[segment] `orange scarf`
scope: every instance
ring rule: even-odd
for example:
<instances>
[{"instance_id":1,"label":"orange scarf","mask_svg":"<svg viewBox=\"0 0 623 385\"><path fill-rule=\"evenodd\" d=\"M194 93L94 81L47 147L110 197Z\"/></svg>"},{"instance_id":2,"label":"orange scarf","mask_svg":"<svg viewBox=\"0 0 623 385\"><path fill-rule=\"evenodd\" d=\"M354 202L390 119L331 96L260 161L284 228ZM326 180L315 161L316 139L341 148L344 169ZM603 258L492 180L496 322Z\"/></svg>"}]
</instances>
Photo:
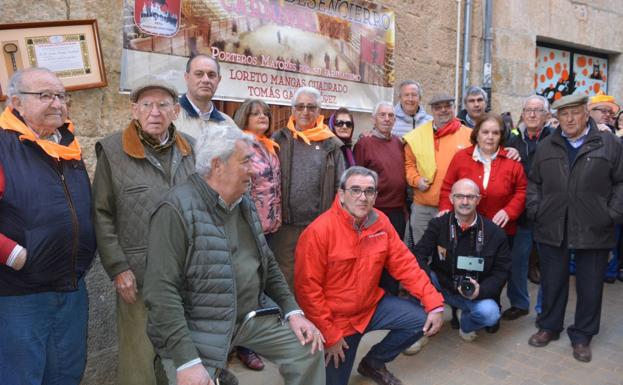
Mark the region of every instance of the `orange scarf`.
<instances>
[{"instance_id":1,"label":"orange scarf","mask_svg":"<svg viewBox=\"0 0 623 385\"><path fill-rule=\"evenodd\" d=\"M66 160L81 160L81 148L75 138L68 146L61 145L49 140L41 139L14 114L12 107L7 107L0 116L0 126L5 130L11 130L20 133L19 139L22 141L28 140L36 144L47 154L51 157L57 160L63 159ZM74 128L72 121L67 120L67 129L73 134Z\"/></svg>"},{"instance_id":2,"label":"orange scarf","mask_svg":"<svg viewBox=\"0 0 623 385\"><path fill-rule=\"evenodd\" d=\"M259 135L249 130L242 130L246 133L254 136L257 140L270 154L275 155L276 155L276 151L275 148L279 149L280 148L278 144L276 142L269 138L265 135Z\"/></svg>"},{"instance_id":3,"label":"orange scarf","mask_svg":"<svg viewBox=\"0 0 623 385\"><path fill-rule=\"evenodd\" d=\"M335 136L330 130L323 122L325 117L321 115L317 118L315 127L303 131L299 131L295 129L294 120L292 116L290 116L287 127L290 131L295 139L301 138L305 143L309 145L313 142L321 141Z\"/></svg>"}]
</instances>

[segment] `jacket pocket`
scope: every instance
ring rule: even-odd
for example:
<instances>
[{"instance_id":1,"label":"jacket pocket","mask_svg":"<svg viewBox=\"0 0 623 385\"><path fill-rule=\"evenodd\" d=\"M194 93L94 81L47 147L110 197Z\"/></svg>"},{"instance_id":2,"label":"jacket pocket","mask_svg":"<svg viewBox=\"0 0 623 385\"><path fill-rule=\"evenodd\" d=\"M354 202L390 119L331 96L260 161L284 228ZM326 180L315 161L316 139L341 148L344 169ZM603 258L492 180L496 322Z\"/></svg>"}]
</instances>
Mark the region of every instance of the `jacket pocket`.
<instances>
[{"instance_id":1,"label":"jacket pocket","mask_svg":"<svg viewBox=\"0 0 623 385\"><path fill-rule=\"evenodd\" d=\"M136 277L138 286L142 288L146 267L146 254L147 248L144 246L139 246L137 247L126 248L123 250L131 269Z\"/></svg>"}]
</instances>

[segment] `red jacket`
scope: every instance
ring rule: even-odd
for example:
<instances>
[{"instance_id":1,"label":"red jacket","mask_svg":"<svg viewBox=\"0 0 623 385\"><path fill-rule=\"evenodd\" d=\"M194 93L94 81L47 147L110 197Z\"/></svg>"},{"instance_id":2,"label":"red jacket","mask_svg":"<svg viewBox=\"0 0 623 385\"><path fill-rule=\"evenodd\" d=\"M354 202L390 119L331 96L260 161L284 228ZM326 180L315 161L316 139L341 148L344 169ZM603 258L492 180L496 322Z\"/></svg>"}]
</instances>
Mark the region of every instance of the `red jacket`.
<instances>
[{"instance_id":1,"label":"red jacket","mask_svg":"<svg viewBox=\"0 0 623 385\"><path fill-rule=\"evenodd\" d=\"M508 235L514 235L516 231L516 222L525 208L527 181L523 168L520 162L512 160L507 157L507 152L504 148L500 147L497 157L493 160L487 188L483 189L484 165L480 162L476 161L472 158L475 146L472 146L456 153L450 164L441 188L439 210L453 210L449 197L452 186L458 179L468 178L474 181L480 188L481 200L478 206L478 212L490 220L499 210L504 209L509 217L509 221L504 228Z\"/></svg>"},{"instance_id":2,"label":"red jacket","mask_svg":"<svg viewBox=\"0 0 623 385\"><path fill-rule=\"evenodd\" d=\"M360 231L355 230L353 217L343 209L337 197L331 208L320 216L305 229L298 241L295 254L295 273L294 286L297 299L306 316L318 327L325 337L327 347L333 346L341 338L357 333L363 333L374 314L378 303L384 295L384 291L378 287L383 266L395 278L400 281L409 292L421 301L427 312L443 305L443 297L435 288L424 271L420 269L416 259L401 240L386 216L376 209L370 214L368 221Z\"/></svg>"}]
</instances>

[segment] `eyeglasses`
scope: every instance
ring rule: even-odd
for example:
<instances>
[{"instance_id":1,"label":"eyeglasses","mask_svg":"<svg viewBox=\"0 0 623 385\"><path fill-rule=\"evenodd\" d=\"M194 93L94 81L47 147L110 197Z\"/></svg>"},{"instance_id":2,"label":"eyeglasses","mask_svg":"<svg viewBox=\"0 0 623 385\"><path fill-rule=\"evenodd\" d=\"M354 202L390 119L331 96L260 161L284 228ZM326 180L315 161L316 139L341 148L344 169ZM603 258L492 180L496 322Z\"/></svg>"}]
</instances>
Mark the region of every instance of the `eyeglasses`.
<instances>
[{"instance_id":1,"label":"eyeglasses","mask_svg":"<svg viewBox=\"0 0 623 385\"><path fill-rule=\"evenodd\" d=\"M606 115L613 115L614 113L615 112L609 109L599 108L593 108L592 111L598 111L603 114Z\"/></svg>"},{"instance_id":2,"label":"eyeglasses","mask_svg":"<svg viewBox=\"0 0 623 385\"><path fill-rule=\"evenodd\" d=\"M353 128L353 122L351 121L336 120L334 124L334 126L344 126L348 128Z\"/></svg>"},{"instance_id":3,"label":"eyeglasses","mask_svg":"<svg viewBox=\"0 0 623 385\"><path fill-rule=\"evenodd\" d=\"M318 110L318 106L316 105L310 105L300 104L296 104L294 107L297 112L302 112L306 109L310 112L314 112Z\"/></svg>"},{"instance_id":4,"label":"eyeglasses","mask_svg":"<svg viewBox=\"0 0 623 385\"><path fill-rule=\"evenodd\" d=\"M543 109L538 109L534 108L532 109L528 108L524 108L523 111L523 113L530 115L531 114L538 114L543 113L546 111Z\"/></svg>"},{"instance_id":5,"label":"eyeglasses","mask_svg":"<svg viewBox=\"0 0 623 385\"><path fill-rule=\"evenodd\" d=\"M469 201L475 201L479 196L480 195L466 194L453 194L453 198L460 201L461 200L467 199Z\"/></svg>"},{"instance_id":6,"label":"eyeglasses","mask_svg":"<svg viewBox=\"0 0 623 385\"><path fill-rule=\"evenodd\" d=\"M367 199L370 199L376 196L377 192L378 191L374 188L370 188L364 189L357 187L354 187L350 188L345 188L344 191L348 191L351 197L354 198L360 198L363 193Z\"/></svg>"},{"instance_id":7,"label":"eyeglasses","mask_svg":"<svg viewBox=\"0 0 623 385\"><path fill-rule=\"evenodd\" d=\"M164 101L162 102L149 102L137 103L140 111L144 113L151 112L155 106L158 111L161 112L168 112L172 110L173 104L169 102Z\"/></svg>"},{"instance_id":8,"label":"eyeglasses","mask_svg":"<svg viewBox=\"0 0 623 385\"><path fill-rule=\"evenodd\" d=\"M61 104L65 104L70 101L70 95L63 93L39 92L35 92L19 91L18 94L34 95L38 95L39 101L45 104L51 104L56 97Z\"/></svg>"}]
</instances>

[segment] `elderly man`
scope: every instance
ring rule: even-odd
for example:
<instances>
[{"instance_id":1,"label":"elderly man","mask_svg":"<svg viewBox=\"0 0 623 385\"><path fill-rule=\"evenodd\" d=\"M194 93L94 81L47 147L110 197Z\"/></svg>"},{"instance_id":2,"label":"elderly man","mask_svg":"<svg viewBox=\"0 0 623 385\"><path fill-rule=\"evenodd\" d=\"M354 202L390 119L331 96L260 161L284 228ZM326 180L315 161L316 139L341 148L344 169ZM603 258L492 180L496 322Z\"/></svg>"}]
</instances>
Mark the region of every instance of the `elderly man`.
<instances>
[{"instance_id":1,"label":"elderly man","mask_svg":"<svg viewBox=\"0 0 623 385\"><path fill-rule=\"evenodd\" d=\"M514 237L511 255L512 263L511 274L507 288L507 294L511 306L502 313L503 320L514 320L529 313L530 300L527 286L529 259L533 248L533 231L534 223L526 218L525 211L518 221L517 231ZM516 130L514 129L506 143L507 147L515 148L521 156L521 162L527 176L530 171L532 161L538 144L550 134L552 130L548 123L550 113L548 100L541 95L532 95L524 99L522 106L521 122Z\"/></svg>"},{"instance_id":2,"label":"elderly man","mask_svg":"<svg viewBox=\"0 0 623 385\"><path fill-rule=\"evenodd\" d=\"M623 162L620 142L615 136L598 130L587 109L587 97L582 95L568 95L553 103L561 126L541 142L537 149L532 162L527 195L527 216L535 221L534 236L539 248L543 295L542 312L536 321L539 331L530 337L529 344L536 347L546 346L550 341L558 339L564 327L564 318L569 286L569 255L573 250L576 267L576 285L577 299L574 324L567 328L575 359L586 363L592 359L590 341L599 331L604 272L608 261L608 251L616 245L615 224L621 222L623 215Z\"/></svg>"},{"instance_id":3,"label":"elderly man","mask_svg":"<svg viewBox=\"0 0 623 385\"><path fill-rule=\"evenodd\" d=\"M509 275L511 262L509 249L504 231L490 220L478 214L476 209L480 199L480 192L476 183L469 179L461 179L452 186L450 200L453 206L453 211L432 219L422 238L415 247L414 252L419 257L431 257L432 280L443 295L445 303L459 309L459 334L464 341L470 342L475 339L477 330L496 325L500 317L500 313L497 299Z\"/></svg>"},{"instance_id":4,"label":"elderly man","mask_svg":"<svg viewBox=\"0 0 623 385\"><path fill-rule=\"evenodd\" d=\"M237 344L244 345L278 364L286 385L324 385L324 367L321 353L323 338L314 325L307 321L294 299L265 240L254 204L246 192L251 184L253 151L251 147L252 139L235 127L220 126L204 132L198 140L196 147L196 172L189 177L187 182L172 189L153 215L150 226L147 267L144 294L149 313L147 332L160 355L171 384L213 384L211 378L217 377L226 364L230 347Z\"/></svg>"},{"instance_id":5,"label":"elderly man","mask_svg":"<svg viewBox=\"0 0 623 385\"><path fill-rule=\"evenodd\" d=\"M365 333L377 330L390 330L388 334L365 355L358 367L358 372L382 385L398 385L403 383L386 369L385 364L392 361L399 353L425 335L429 336L435 334L442 324L443 300L389 221L385 215L373 208L377 194L378 178L377 173L364 167L354 166L343 172L340 182L340 188L331 209L320 216L301 235L296 250L295 290L297 298L306 314L319 328L326 338L327 385L347 385L360 340ZM419 299L422 305L411 300L385 294L378 285L383 267L399 280L409 293Z\"/></svg>"},{"instance_id":6,"label":"elderly man","mask_svg":"<svg viewBox=\"0 0 623 385\"><path fill-rule=\"evenodd\" d=\"M131 92L132 120L126 128L105 138L95 145L98 160L93 184L95 223L95 228L102 265L112 280L117 292L117 323L119 354L117 385L152 385L156 383L154 368L155 352L145 332L147 312L142 296L146 258L149 219L155 207L172 186L182 183L194 172L194 160L189 138L178 132L172 122L179 112L178 95L174 86L155 78L146 78Z\"/></svg>"},{"instance_id":7,"label":"elderly man","mask_svg":"<svg viewBox=\"0 0 623 385\"><path fill-rule=\"evenodd\" d=\"M488 101L488 95L482 88L475 86L470 86L465 92L463 99L463 103L464 109L459 112L458 117L464 125L470 128L474 128L477 121L485 114Z\"/></svg>"},{"instance_id":8,"label":"elderly man","mask_svg":"<svg viewBox=\"0 0 623 385\"><path fill-rule=\"evenodd\" d=\"M70 99L61 82L53 72L43 68L30 68L15 72L8 83L9 104L0 116L0 306L0 381L5 384L35 385L52 383L78 385L85 369L88 308L88 297L84 277L94 258L96 245L91 216L91 201L90 184L72 122L68 120L67 103Z\"/></svg>"},{"instance_id":9,"label":"elderly man","mask_svg":"<svg viewBox=\"0 0 623 385\"><path fill-rule=\"evenodd\" d=\"M354 147L354 155L356 164L373 170L379 175L378 192L374 206L386 215L398 234L404 234L406 225L406 181L404 171L404 151L402 142L398 137L392 134L395 120L394 107L388 102L381 102L376 105L372 116L373 130L370 136L362 137ZM388 275L384 269L381 280L381 287L391 294L398 295L398 282Z\"/></svg>"},{"instance_id":10,"label":"elderly man","mask_svg":"<svg viewBox=\"0 0 623 385\"><path fill-rule=\"evenodd\" d=\"M606 124L612 131L616 131L614 124L614 118L620 109L613 96L602 94L598 94L590 98L588 105L589 115L597 124Z\"/></svg>"},{"instance_id":11,"label":"elderly man","mask_svg":"<svg viewBox=\"0 0 623 385\"><path fill-rule=\"evenodd\" d=\"M181 112L175 121L175 124L178 129L196 139L205 130L220 124L234 125L233 120L225 114L217 110L212 101L213 96L216 92L221 79L219 63L209 55L199 54L188 59L186 66L186 71L184 75L187 91L180 99Z\"/></svg>"},{"instance_id":12,"label":"elderly man","mask_svg":"<svg viewBox=\"0 0 623 385\"><path fill-rule=\"evenodd\" d=\"M294 249L301 232L320 214L330 208L339 184L339 179L345 163L341 149L342 143L323 122L324 117L320 115L321 95L317 88L303 87L297 90L292 99L292 113L286 127L275 133L273 138L280 146L279 156L282 179L282 226L271 238L270 245L290 287L293 289Z\"/></svg>"},{"instance_id":13,"label":"elderly man","mask_svg":"<svg viewBox=\"0 0 623 385\"><path fill-rule=\"evenodd\" d=\"M418 242L427 227L428 223L438 212L440 189L451 160L456 152L471 145L470 139L471 129L461 124L460 120L454 116L454 97L446 94L439 94L432 97L430 103L433 119L405 135L403 139L405 143L405 167L407 183L414 188L414 195L411 210L410 224L414 243Z\"/></svg>"},{"instance_id":14,"label":"elderly man","mask_svg":"<svg viewBox=\"0 0 623 385\"><path fill-rule=\"evenodd\" d=\"M399 94L398 92L399 102L395 106L396 121L394 125L392 133L400 138L413 129L428 121L432 120L432 116L427 113L421 105L422 93L422 87L417 81L411 80L405 80L398 86Z\"/></svg>"}]
</instances>

